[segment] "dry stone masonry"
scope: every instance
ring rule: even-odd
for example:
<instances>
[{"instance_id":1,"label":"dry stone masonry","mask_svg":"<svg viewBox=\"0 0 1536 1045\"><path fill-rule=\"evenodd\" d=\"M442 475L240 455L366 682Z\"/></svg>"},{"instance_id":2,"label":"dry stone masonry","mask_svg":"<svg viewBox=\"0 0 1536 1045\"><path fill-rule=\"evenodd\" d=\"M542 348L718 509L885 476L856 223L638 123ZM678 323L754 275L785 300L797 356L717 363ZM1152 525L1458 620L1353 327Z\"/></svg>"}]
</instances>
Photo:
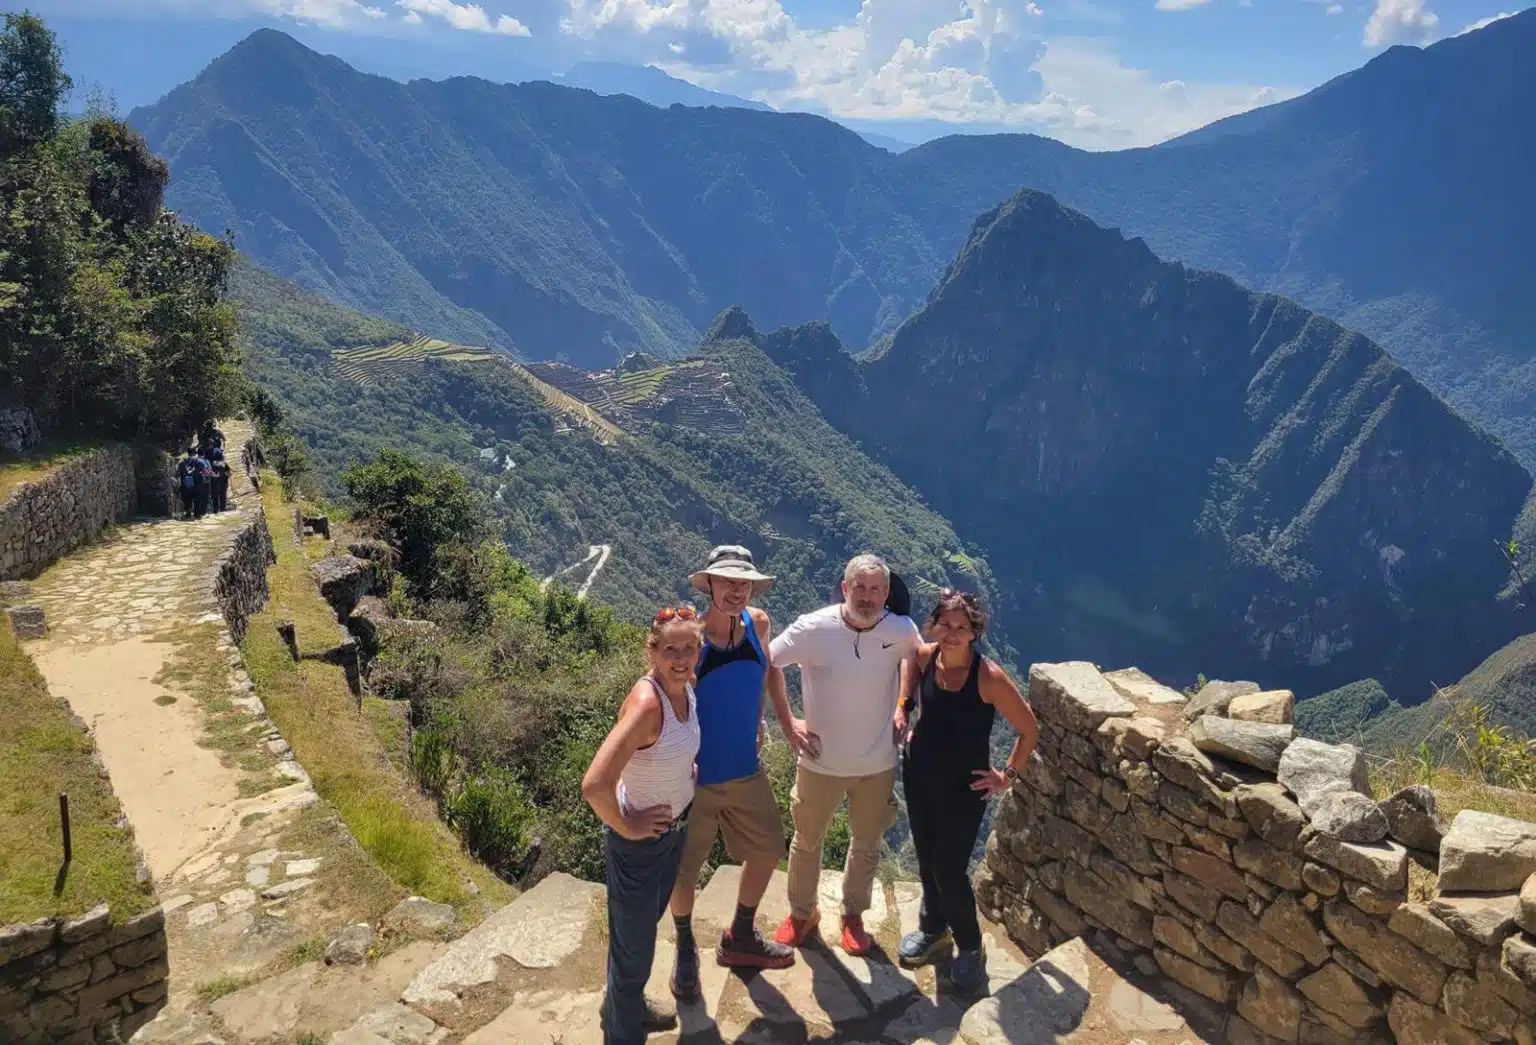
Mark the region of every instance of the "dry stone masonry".
<instances>
[{"instance_id":1,"label":"dry stone masonry","mask_svg":"<svg viewBox=\"0 0 1536 1045\"><path fill-rule=\"evenodd\" d=\"M214 567L211 587L213 595L235 644L243 641L248 621L264 607L268 597L267 567L277 562L275 551L264 514L258 507L245 514L243 523Z\"/></svg>"},{"instance_id":2,"label":"dry stone masonry","mask_svg":"<svg viewBox=\"0 0 1536 1045\"><path fill-rule=\"evenodd\" d=\"M36 481L19 484L0 506L0 581L35 578L43 569L76 548L96 539L108 526L132 518L138 502L134 450L116 444L69 460Z\"/></svg>"},{"instance_id":3,"label":"dry stone masonry","mask_svg":"<svg viewBox=\"0 0 1536 1045\"><path fill-rule=\"evenodd\" d=\"M0 1040L9 1045L89 1045L96 1042L126 1041L161 1010L167 996L168 958L163 913L159 907L117 924L105 903L74 919L48 919L31 924L0 927Z\"/></svg>"},{"instance_id":4,"label":"dry stone masonry","mask_svg":"<svg viewBox=\"0 0 1536 1045\"><path fill-rule=\"evenodd\" d=\"M1032 666L1028 690L1042 729L1037 756L1000 805L976 886L980 905L1028 954L1039 955L1079 935L1164 981L1189 1018L1236 1045L1360 1045L1395 1041L1404 1045L1468 1045L1536 1039L1536 825L1465 810L1444 831L1430 789L1412 786L1379 803L1370 797L1366 760L1358 749L1293 736L1290 692L1261 692L1251 683L1212 682L1188 700L1134 670L1104 674L1088 663ZM1423 899L1409 899L1410 866L1439 876Z\"/></svg>"}]
</instances>

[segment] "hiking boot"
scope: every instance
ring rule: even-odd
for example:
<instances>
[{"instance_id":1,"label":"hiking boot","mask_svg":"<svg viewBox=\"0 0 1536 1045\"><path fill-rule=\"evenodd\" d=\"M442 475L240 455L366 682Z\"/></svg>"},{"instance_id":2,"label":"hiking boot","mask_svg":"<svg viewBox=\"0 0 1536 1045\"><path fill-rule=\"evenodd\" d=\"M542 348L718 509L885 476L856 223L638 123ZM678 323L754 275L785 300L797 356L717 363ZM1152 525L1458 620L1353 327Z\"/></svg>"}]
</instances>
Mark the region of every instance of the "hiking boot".
<instances>
[{"instance_id":1,"label":"hiking boot","mask_svg":"<svg viewBox=\"0 0 1536 1045\"><path fill-rule=\"evenodd\" d=\"M968 992L976 990L986 983L986 963L983 950L960 950L948 969L948 980L957 991Z\"/></svg>"},{"instance_id":2,"label":"hiking boot","mask_svg":"<svg viewBox=\"0 0 1536 1045\"><path fill-rule=\"evenodd\" d=\"M774 941L788 947L803 947L813 936L819 924L819 909L813 909L811 915L804 919L798 919L790 915L781 923L774 935Z\"/></svg>"},{"instance_id":3,"label":"hiking boot","mask_svg":"<svg viewBox=\"0 0 1536 1045\"><path fill-rule=\"evenodd\" d=\"M844 915L842 921L841 944L843 950L851 956L863 956L873 948L873 941L865 929L860 915Z\"/></svg>"},{"instance_id":4,"label":"hiking boot","mask_svg":"<svg viewBox=\"0 0 1536 1045\"><path fill-rule=\"evenodd\" d=\"M953 938L948 930L932 933L916 930L901 938L898 949L898 960L903 967L911 969L929 964L948 953Z\"/></svg>"},{"instance_id":5,"label":"hiking boot","mask_svg":"<svg viewBox=\"0 0 1536 1045\"><path fill-rule=\"evenodd\" d=\"M697 998L700 992L699 975L699 955L697 947L691 939L686 943L679 943L669 983L671 992L678 1000L692 1000Z\"/></svg>"},{"instance_id":6,"label":"hiking boot","mask_svg":"<svg viewBox=\"0 0 1536 1045\"><path fill-rule=\"evenodd\" d=\"M723 966L741 968L770 969L781 969L794 965L795 959L793 948L776 940L767 940L755 927L750 936L738 937L730 931L723 933L716 949L717 962Z\"/></svg>"}]
</instances>

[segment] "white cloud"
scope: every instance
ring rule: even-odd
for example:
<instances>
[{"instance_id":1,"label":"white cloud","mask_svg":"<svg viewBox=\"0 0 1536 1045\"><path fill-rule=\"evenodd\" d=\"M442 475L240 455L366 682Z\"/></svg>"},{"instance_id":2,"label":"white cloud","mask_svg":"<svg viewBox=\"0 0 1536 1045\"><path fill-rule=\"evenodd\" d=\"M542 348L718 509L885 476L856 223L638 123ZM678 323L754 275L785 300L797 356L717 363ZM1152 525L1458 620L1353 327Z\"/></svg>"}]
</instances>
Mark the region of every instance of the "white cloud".
<instances>
[{"instance_id":1,"label":"white cloud","mask_svg":"<svg viewBox=\"0 0 1536 1045\"><path fill-rule=\"evenodd\" d=\"M1402 41L1429 42L1434 36L1440 18L1427 8L1425 0L1376 0L1376 5L1365 27L1362 43L1364 47L1377 47Z\"/></svg>"},{"instance_id":2,"label":"white cloud","mask_svg":"<svg viewBox=\"0 0 1536 1045\"><path fill-rule=\"evenodd\" d=\"M435 17L460 30L523 37L531 35L529 29L514 17L503 14L493 19L481 5L471 3L459 4L449 0L396 0L397 6L406 10L408 22L414 14L418 23L423 15Z\"/></svg>"},{"instance_id":3,"label":"white cloud","mask_svg":"<svg viewBox=\"0 0 1536 1045\"><path fill-rule=\"evenodd\" d=\"M1480 19L1467 25L1455 35L1460 36L1485 28L1494 22L1515 16L1516 12L1503 12Z\"/></svg>"},{"instance_id":4,"label":"white cloud","mask_svg":"<svg viewBox=\"0 0 1536 1045\"><path fill-rule=\"evenodd\" d=\"M355 25L360 21L375 21L386 17L382 9L354 0L257 0L251 5L260 12L281 17L290 17L298 21L321 25L331 28L345 28Z\"/></svg>"},{"instance_id":5,"label":"white cloud","mask_svg":"<svg viewBox=\"0 0 1536 1045\"><path fill-rule=\"evenodd\" d=\"M1155 6L1157 10L1170 11L1188 10L1206 4L1210 0L1156 0Z\"/></svg>"},{"instance_id":6,"label":"white cloud","mask_svg":"<svg viewBox=\"0 0 1536 1045\"><path fill-rule=\"evenodd\" d=\"M1339 15L1343 12L1343 7L1339 4L1335 3L1330 5L1325 9L1325 14L1331 17Z\"/></svg>"}]
</instances>

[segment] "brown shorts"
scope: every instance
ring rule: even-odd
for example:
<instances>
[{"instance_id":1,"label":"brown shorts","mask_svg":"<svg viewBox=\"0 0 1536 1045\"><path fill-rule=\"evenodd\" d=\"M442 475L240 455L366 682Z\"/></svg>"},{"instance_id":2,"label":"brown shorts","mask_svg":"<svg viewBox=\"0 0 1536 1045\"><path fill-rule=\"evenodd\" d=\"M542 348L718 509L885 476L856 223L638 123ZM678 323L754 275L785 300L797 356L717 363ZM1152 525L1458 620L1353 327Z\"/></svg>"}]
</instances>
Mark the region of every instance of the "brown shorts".
<instances>
[{"instance_id":1,"label":"brown shorts","mask_svg":"<svg viewBox=\"0 0 1536 1045\"><path fill-rule=\"evenodd\" d=\"M777 864L786 854L784 823L768 777L761 769L753 775L717 784L696 786L679 874L679 881L695 881L712 848L717 834L722 835L730 858L738 863L761 859Z\"/></svg>"}]
</instances>

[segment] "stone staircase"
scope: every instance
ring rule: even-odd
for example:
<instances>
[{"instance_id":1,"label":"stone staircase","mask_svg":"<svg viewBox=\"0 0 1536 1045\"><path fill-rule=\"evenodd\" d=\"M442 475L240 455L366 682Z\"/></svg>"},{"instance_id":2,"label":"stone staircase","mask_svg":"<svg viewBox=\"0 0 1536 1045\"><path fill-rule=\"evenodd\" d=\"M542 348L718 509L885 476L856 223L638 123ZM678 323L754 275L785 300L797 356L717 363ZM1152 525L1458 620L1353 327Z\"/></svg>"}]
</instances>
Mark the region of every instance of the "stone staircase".
<instances>
[{"instance_id":1,"label":"stone staircase","mask_svg":"<svg viewBox=\"0 0 1536 1045\"><path fill-rule=\"evenodd\" d=\"M818 1042L859 1045L1197 1045L1222 1040L1195 1032L1177 1011L1138 983L1139 973L1117 971L1080 939L1059 946L1031 964L993 926L986 926L990 986L978 997L957 998L938 982L934 970L904 971L889 959L901 934L915 927L919 897L914 883L896 883L879 892L866 920L881 946L872 958L851 958L827 937L804 950L790 969L743 975L721 968L704 954L701 1000L679 1006L679 1030L651 1038L660 1045L727 1042L748 1045ZM601 1045L598 1013L603 987L605 948L603 886L556 873L449 946L394 998L330 1037L330 1045ZM733 913L740 868L724 866L699 896L694 918L701 944L706 947ZM649 990L664 998L674 947L665 920ZM787 914L783 873L772 882L759 914L766 924ZM823 872L823 910L835 911L841 875ZM828 918L823 933L833 933L836 919Z\"/></svg>"}]
</instances>

